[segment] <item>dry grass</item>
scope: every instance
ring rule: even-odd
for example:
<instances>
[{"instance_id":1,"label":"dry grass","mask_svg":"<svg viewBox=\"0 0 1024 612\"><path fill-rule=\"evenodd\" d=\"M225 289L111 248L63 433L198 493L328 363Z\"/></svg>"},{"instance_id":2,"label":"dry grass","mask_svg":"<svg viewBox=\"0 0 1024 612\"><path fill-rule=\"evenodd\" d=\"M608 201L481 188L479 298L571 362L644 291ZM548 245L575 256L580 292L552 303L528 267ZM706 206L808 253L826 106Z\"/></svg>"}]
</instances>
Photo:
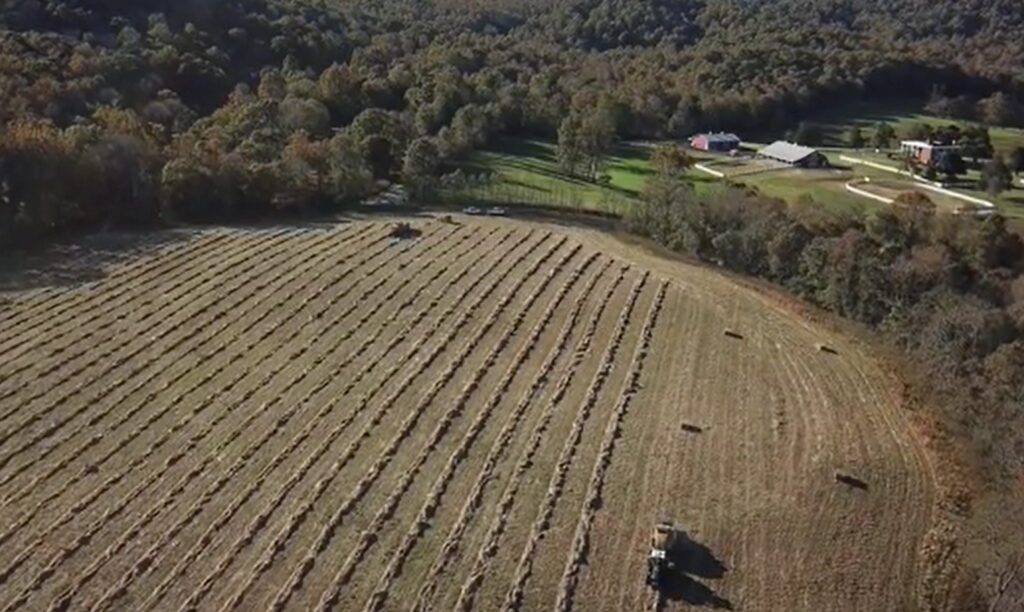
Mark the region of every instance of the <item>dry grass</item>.
<instances>
[{"instance_id":1,"label":"dry grass","mask_svg":"<svg viewBox=\"0 0 1024 612\"><path fill-rule=\"evenodd\" d=\"M0 610L127 609L305 610L638 609L653 604L643 581L647 536L654 521L667 515L686 526L707 563L689 570L652 605L668 608L728 603L748 609L896 609L936 597L943 537L927 537L935 497L925 459L889 392L887 375L854 347L713 272L656 257L591 231L497 219L442 221L410 219L410 239L394 241L391 221L358 221L321 229L207 230L118 264L98 282L5 294L0 335L0 563ZM868 485L863 489L838 485L832 475L840 466ZM816 344L837 351L824 358Z\"/></svg>"}]
</instances>

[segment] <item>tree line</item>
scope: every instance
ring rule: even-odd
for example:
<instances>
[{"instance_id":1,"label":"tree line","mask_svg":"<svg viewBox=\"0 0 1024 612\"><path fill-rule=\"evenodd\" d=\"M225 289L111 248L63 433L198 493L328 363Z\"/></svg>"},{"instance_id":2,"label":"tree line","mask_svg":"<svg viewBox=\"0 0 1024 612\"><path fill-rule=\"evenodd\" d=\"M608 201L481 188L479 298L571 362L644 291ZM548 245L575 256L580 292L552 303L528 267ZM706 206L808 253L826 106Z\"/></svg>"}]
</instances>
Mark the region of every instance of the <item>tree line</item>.
<instances>
[{"instance_id":1,"label":"tree line","mask_svg":"<svg viewBox=\"0 0 1024 612\"><path fill-rule=\"evenodd\" d=\"M925 195L913 194L863 220L832 215L810 200L790 205L735 187L724 187L701 196L675 171L652 181L641 204L630 214L630 226L668 247L739 272L766 279L837 314L881 330L925 366L953 421L960 424L993 474L1010 478L1024 471L1024 349L1024 243L999 214L983 218L939 213Z\"/></svg>"},{"instance_id":2,"label":"tree line","mask_svg":"<svg viewBox=\"0 0 1024 612\"><path fill-rule=\"evenodd\" d=\"M908 357L910 370L926 381L927 389L916 390L939 413L946 435L964 442L989 491L1015 490L1024 476L1024 243L999 214L980 218L940 213L926 196L914 193L864 219L835 216L810 199L790 205L732 185L698 194L676 167L650 182L641 203L631 209L628 221L633 230L675 250L719 266L770 281L824 309L869 326ZM957 577L963 588L945 610L1009 610L1007 593L992 593L988 573L1005 573L1009 566L987 565L978 571L986 577L975 582L969 570ZM1019 530L1009 528L1021 511L1018 505L1000 505L996 522L978 529L985 536L1020 537Z\"/></svg>"},{"instance_id":3,"label":"tree line","mask_svg":"<svg viewBox=\"0 0 1024 612\"><path fill-rule=\"evenodd\" d=\"M781 128L795 123L808 109L860 94L928 94L937 83L943 97L975 99L993 117L1020 93L1024 46L1013 33L1024 25L1020 6L1001 0L983 14L952 0L919 4L874 1L782 0L771 2L632 0L433 0L412 4L395 0L325 3L312 0L142 0L128 4L79 0L12 0L0 7L0 248L36 244L62 232L114 225L239 218L273 214L304 214L358 200L380 180L403 180L421 197L430 197L446 161L467 153L497 133L540 136L564 140L562 166L573 174L593 178L601 174L602 152L614 138L685 137L700 129Z\"/></svg>"}]
</instances>

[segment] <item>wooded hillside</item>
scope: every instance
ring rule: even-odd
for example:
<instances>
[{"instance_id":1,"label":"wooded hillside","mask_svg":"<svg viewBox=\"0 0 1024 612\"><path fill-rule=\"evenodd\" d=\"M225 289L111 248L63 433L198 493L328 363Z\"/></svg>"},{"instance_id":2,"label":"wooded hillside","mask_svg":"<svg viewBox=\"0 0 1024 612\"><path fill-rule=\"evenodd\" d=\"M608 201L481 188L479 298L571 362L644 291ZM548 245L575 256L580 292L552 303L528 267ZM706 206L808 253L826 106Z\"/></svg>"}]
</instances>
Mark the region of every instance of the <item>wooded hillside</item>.
<instances>
[{"instance_id":1,"label":"wooded hillside","mask_svg":"<svg viewBox=\"0 0 1024 612\"><path fill-rule=\"evenodd\" d=\"M928 95L937 87L949 95L981 99L1000 89L1015 95L1024 69L1024 7L1010 0L969 1L780 0L737 3L729 0L420 1L228 0L217 1L12 0L0 8L0 245L31 244L60 231L103 224L212 219L314 209L361 197L376 176L427 182L442 161L479 145L495 132L554 135L565 116L601 113L623 137L684 136L700 128L741 128L792 125L806 109L862 93L878 96ZM406 150L422 138L418 159L406 165Z\"/></svg>"}]
</instances>

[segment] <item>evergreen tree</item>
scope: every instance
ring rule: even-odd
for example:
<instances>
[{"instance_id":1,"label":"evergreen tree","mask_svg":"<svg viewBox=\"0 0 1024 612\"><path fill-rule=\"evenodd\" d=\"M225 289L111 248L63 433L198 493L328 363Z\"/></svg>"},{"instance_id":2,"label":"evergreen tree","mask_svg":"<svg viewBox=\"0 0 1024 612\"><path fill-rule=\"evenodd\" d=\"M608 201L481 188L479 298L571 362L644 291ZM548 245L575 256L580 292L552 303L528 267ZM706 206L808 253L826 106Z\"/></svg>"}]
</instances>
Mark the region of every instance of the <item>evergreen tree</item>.
<instances>
[{"instance_id":1,"label":"evergreen tree","mask_svg":"<svg viewBox=\"0 0 1024 612\"><path fill-rule=\"evenodd\" d=\"M998 92L978 102L978 116L979 120L990 126L1007 126L1016 124L1020 114L1020 109L1018 104L1014 99L1002 92Z\"/></svg>"},{"instance_id":2,"label":"evergreen tree","mask_svg":"<svg viewBox=\"0 0 1024 612\"><path fill-rule=\"evenodd\" d=\"M993 149L988 128L981 126L976 126L963 130L961 139L961 143L963 154L975 160L991 158L993 154Z\"/></svg>"},{"instance_id":3,"label":"evergreen tree","mask_svg":"<svg viewBox=\"0 0 1024 612\"><path fill-rule=\"evenodd\" d=\"M437 174L440 161L437 146L431 138L422 137L414 140L407 150L402 167L402 182L413 196L421 200L431 197L436 191L439 180Z\"/></svg>"},{"instance_id":4,"label":"evergreen tree","mask_svg":"<svg viewBox=\"0 0 1024 612\"><path fill-rule=\"evenodd\" d=\"M609 109L600 106L582 121L578 135L581 141L581 148L585 156L586 176L591 180L595 180L603 170L606 158L610 154L616 138L615 119Z\"/></svg>"},{"instance_id":5,"label":"evergreen tree","mask_svg":"<svg viewBox=\"0 0 1024 612\"><path fill-rule=\"evenodd\" d=\"M581 133L582 128L580 120L577 116L571 114L563 120L558 129L557 157L561 170L571 176L576 176L585 158L585 153L582 146Z\"/></svg>"},{"instance_id":6,"label":"evergreen tree","mask_svg":"<svg viewBox=\"0 0 1024 612\"><path fill-rule=\"evenodd\" d=\"M992 196L996 196L1005 191L1012 185L1012 173L1001 156L995 156L990 162L986 164L982 171L979 187L987 192Z\"/></svg>"},{"instance_id":7,"label":"evergreen tree","mask_svg":"<svg viewBox=\"0 0 1024 612\"><path fill-rule=\"evenodd\" d=\"M847 132L846 139L846 143L850 148L857 149L863 148L866 142L860 127L854 126Z\"/></svg>"},{"instance_id":8,"label":"evergreen tree","mask_svg":"<svg viewBox=\"0 0 1024 612\"><path fill-rule=\"evenodd\" d=\"M818 125L806 122L801 122L793 135L793 139L799 144L807 146L818 146L822 143L823 137L822 129Z\"/></svg>"},{"instance_id":9,"label":"evergreen tree","mask_svg":"<svg viewBox=\"0 0 1024 612\"><path fill-rule=\"evenodd\" d=\"M873 136L872 141L874 148L879 149L889 149L896 137L896 131L890 124L882 122L876 125Z\"/></svg>"},{"instance_id":10,"label":"evergreen tree","mask_svg":"<svg viewBox=\"0 0 1024 612\"><path fill-rule=\"evenodd\" d=\"M689 154L686 149L678 145L670 144L659 144L655 148L650 157L650 165L663 177L677 176L683 173L696 162Z\"/></svg>"},{"instance_id":11,"label":"evergreen tree","mask_svg":"<svg viewBox=\"0 0 1024 612\"><path fill-rule=\"evenodd\" d=\"M1019 174L1020 172L1024 172L1024 147L1020 146L1016 146L1011 152L1009 156L1009 167L1015 174Z\"/></svg>"},{"instance_id":12,"label":"evergreen tree","mask_svg":"<svg viewBox=\"0 0 1024 612\"><path fill-rule=\"evenodd\" d=\"M930 125L923 123L916 123L909 126L904 137L908 140L913 140L929 142L933 136L933 129Z\"/></svg>"},{"instance_id":13,"label":"evergreen tree","mask_svg":"<svg viewBox=\"0 0 1024 612\"><path fill-rule=\"evenodd\" d=\"M964 174L967 170L966 164L963 159L958 153L953 152L949 152L938 157L933 165L937 171L945 175L948 179L953 180L958 176Z\"/></svg>"}]
</instances>

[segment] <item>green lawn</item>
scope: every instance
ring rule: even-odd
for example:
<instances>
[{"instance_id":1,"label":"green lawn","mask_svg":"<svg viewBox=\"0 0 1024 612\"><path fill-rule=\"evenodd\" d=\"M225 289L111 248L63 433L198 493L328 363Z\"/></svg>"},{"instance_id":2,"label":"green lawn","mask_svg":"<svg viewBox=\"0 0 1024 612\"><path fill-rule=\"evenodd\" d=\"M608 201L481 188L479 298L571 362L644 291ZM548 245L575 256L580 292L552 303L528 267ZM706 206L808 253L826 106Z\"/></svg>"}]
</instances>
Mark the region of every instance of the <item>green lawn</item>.
<instances>
[{"instance_id":1,"label":"green lawn","mask_svg":"<svg viewBox=\"0 0 1024 612\"><path fill-rule=\"evenodd\" d=\"M881 205L877 203L845 191L844 184L852 178L849 173L838 171L790 169L764 171L751 174L742 174L742 170L751 163L719 155L695 153L695 157L710 168L729 174L736 171L740 173L727 179L734 184L754 188L764 195L780 199L790 203L810 199L834 214L842 216L862 216ZM713 183L721 180L699 170L691 169L688 175L696 180Z\"/></svg>"},{"instance_id":2,"label":"green lawn","mask_svg":"<svg viewBox=\"0 0 1024 612\"><path fill-rule=\"evenodd\" d=\"M468 188L445 194L450 201L462 205L542 205L621 214L634 204L652 172L647 161L649 151L645 147L625 144L618 147L605 168L610 180L606 185L567 176L558 166L554 144L546 141L504 138L486 150L476 152L457 165L470 179ZM795 169L738 176L732 182L753 188L768 196L791 202L810 199L832 213L845 216L860 216L870 213L883 205L845 191L845 183L855 178L893 179L893 174L859 165L853 166L839 160L841 154L869 158L880 163L897 164L883 155L866 150L856 151L834 146L824 149L838 169L833 171L799 170ZM1024 218L1024 189L1016 188L995 199L1006 216ZM692 168L688 173L698 193L707 193L723 181ZM724 171L740 164L729 158L695 154L696 159L703 161L716 160L712 165ZM958 189L970 195L990 199L966 180ZM848 120L869 122L876 121L877 114L868 118ZM838 125L831 130L842 132Z\"/></svg>"},{"instance_id":3,"label":"green lawn","mask_svg":"<svg viewBox=\"0 0 1024 612\"><path fill-rule=\"evenodd\" d=\"M639 146L620 145L608 161L606 171L610 178L609 183L601 184L569 176L562 172L557 163L555 145L544 141L506 138L487 150L476 152L457 166L467 175L473 177L489 177L484 182L470 180L471 186L457 194L458 200L488 204L518 204L551 205L580 210L621 213L638 197L651 171L647 162L648 152Z\"/></svg>"},{"instance_id":4,"label":"green lawn","mask_svg":"<svg viewBox=\"0 0 1024 612\"><path fill-rule=\"evenodd\" d=\"M858 157L893 166L899 166L899 162L869 149L855 150L846 148L845 136L851 127L857 126L861 128L866 138L870 139L874 126L881 122L887 122L895 128L898 138L902 137L912 125L922 123L937 127L955 124L966 127L972 122L940 118L923 112L924 101L911 99L902 101L859 101L826 110L808 117L806 121L820 126L824 133L825 145L823 149L837 165L850 166L837 160L839 155ZM1024 188L1019 179L1015 180L1013 188L994 198L975 186L981 173L973 168L953 188L967 195L993 201L1004 215L1011 217L1024 218ZM1006 127L990 127L989 132L995 151L1005 154L1017 146L1024 146L1024 130ZM852 173L858 177L885 178L887 173L858 165L851 168ZM778 134L754 134L753 137L768 140Z\"/></svg>"},{"instance_id":5,"label":"green lawn","mask_svg":"<svg viewBox=\"0 0 1024 612\"><path fill-rule=\"evenodd\" d=\"M861 101L830 109L808 117L805 121L822 126L825 133L825 146L846 146L845 135L852 126L859 126L864 131L865 137L869 138L875 125L881 122L891 123L900 138L913 124L922 123L937 127L955 124L963 127L973 123L968 121L946 119L927 114L922 111L925 102L918 100L907 100L900 102L885 102ZM1024 146L1024 130L1004 127L990 127L990 135L994 148L999 152L1005 153L1017 146Z\"/></svg>"},{"instance_id":6,"label":"green lawn","mask_svg":"<svg viewBox=\"0 0 1024 612\"><path fill-rule=\"evenodd\" d=\"M767 173L738 178L739 182L756 188L765 194L791 202L809 198L835 214L859 217L873 209L878 208L879 204L846 191L844 185L850 178L830 171L815 170L787 170L779 172Z\"/></svg>"},{"instance_id":7,"label":"green lawn","mask_svg":"<svg viewBox=\"0 0 1024 612\"><path fill-rule=\"evenodd\" d=\"M970 196L993 202L1005 216L1024 218L1024 187L1017 180L1012 188L995 197L977 188L977 183L980 177L980 171L971 168L965 176L961 177L957 182L949 184L950 188ZM830 155L834 160L838 160L838 155L841 154L895 167L899 167L900 162L889 158L883 153L876 153L872 150L861 150L841 149ZM861 165L851 165L844 162L836 162L845 166L851 166L851 171L858 177L867 177L883 179L892 178L893 174Z\"/></svg>"},{"instance_id":8,"label":"green lawn","mask_svg":"<svg viewBox=\"0 0 1024 612\"><path fill-rule=\"evenodd\" d=\"M577 210L622 213L635 202L652 172L648 163L648 150L640 146L625 144L618 147L605 169L611 181L603 185L567 176L558 166L554 144L545 141L505 138L486 150L475 152L457 166L471 178L469 188L448 194L454 202L465 205L521 204L557 206ZM740 177L734 182L760 190L765 195L791 202L810 198L837 215L861 215L877 206L844 190L842 180L833 173L796 170L789 170L779 173L766 173ZM719 180L692 168L688 173L698 194L707 193L723 183ZM722 163L738 165L738 161L695 154L700 161L714 159ZM475 177L489 177L482 182Z\"/></svg>"}]
</instances>

